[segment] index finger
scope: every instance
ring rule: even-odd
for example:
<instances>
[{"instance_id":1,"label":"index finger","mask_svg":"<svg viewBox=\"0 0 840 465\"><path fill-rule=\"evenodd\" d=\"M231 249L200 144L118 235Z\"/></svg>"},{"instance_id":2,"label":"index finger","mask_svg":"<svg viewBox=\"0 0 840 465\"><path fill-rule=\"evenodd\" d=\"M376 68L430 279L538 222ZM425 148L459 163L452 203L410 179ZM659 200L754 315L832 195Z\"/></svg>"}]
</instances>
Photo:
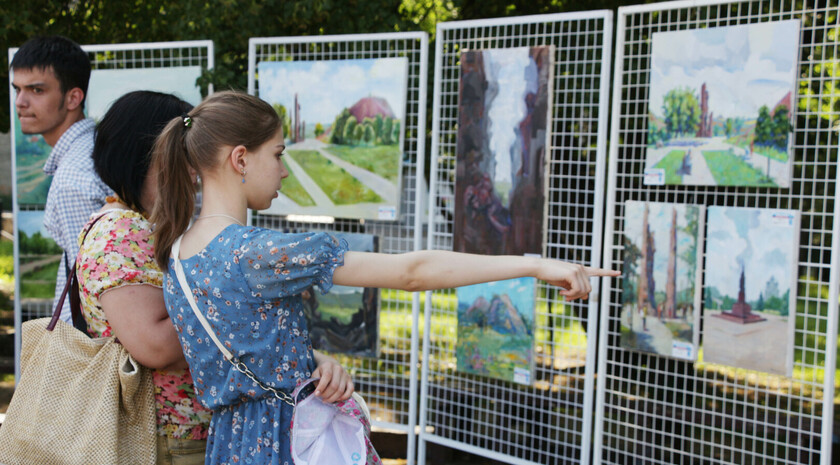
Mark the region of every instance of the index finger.
<instances>
[{"instance_id":1,"label":"index finger","mask_svg":"<svg viewBox=\"0 0 840 465\"><path fill-rule=\"evenodd\" d=\"M621 271L617 270L612 270L600 268L590 267L584 267L584 271L585 271L588 277L615 277L621 275Z\"/></svg>"},{"instance_id":2,"label":"index finger","mask_svg":"<svg viewBox=\"0 0 840 465\"><path fill-rule=\"evenodd\" d=\"M323 394L324 390L328 389L332 380L332 375L331 370L323 369L325 370L321 370L321 376L316 387L315 395L320 396Z\"/></svg>"}]
</instances>

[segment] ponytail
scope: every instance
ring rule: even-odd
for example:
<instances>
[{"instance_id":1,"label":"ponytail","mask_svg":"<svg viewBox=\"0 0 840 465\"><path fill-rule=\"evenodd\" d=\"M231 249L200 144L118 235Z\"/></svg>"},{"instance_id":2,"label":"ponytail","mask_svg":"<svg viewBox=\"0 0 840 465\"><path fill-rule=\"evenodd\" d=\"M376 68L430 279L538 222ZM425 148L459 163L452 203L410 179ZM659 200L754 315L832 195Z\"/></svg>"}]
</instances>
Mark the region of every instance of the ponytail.
<instances>
[{"instance_id":1,"label":"ponytail","mask_svg":"<svg viewBox=\"0 0 840 465\"><path fill-rule=\"evenodd\" d=\"M187 114L170 121L156 140L152 157L152 169L158 179L158 196L150 218L154 225L155 249L155 258L162 270L166 270L172 245L187 229L194 211L196 187L193 183L193 173L202 173L221 164L219 154L222 148L241 145L250 150L254 150L275 136L281 128L281 120L271 105L256 97L237 91L225 91L214 94L206 99Z\"/></svg>"},{"instance_id":2,"label":"ponytail","mask_svg":"<svg viewBox=\"0 0 840 465\"><path fill-rule=\"evenodd\" d=\"M176 239L186 231L194 210L196 189L190 171L189 155L186 148L184 131L190 128L184 127L183 117L177 117L169 122L156 140L153 151L152 170L157 174L158 196L150 218L154 225L155 249L155 258L161 270L166 270L171 249Z\"/></svg>"}]
</instances>

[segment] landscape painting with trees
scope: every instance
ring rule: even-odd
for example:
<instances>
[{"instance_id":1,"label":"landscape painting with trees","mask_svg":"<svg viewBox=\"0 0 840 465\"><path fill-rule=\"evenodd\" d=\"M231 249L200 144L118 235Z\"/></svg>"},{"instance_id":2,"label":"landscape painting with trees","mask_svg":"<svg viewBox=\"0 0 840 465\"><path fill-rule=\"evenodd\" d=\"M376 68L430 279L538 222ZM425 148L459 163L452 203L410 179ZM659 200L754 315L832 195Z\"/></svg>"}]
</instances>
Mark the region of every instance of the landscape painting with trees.
<instances>
[{"instance_id":1,"label":"landscape painting with trees","mask_svg":"<svg viewBox=\"0 0 840 465\"><path fill-rule=\"evenodd\" d=\"M545 168L551 104L553 50L551 46L465 51L461 52L458 127L456 155L455 209L453 251L498 255L542 254L543 246L545 206Z\"/></svg>"},{"instance_id":2,"label":"landscape painting with trees","mask_svg":"<svg viewBox=\"0 0 840 465\"><path fill-rule=\"evenodd\" d=\"M19 268L15 271L19 272L20 286L20 294L25 303L31 302L32 299L53 301L57 274L63 252L59 245L50 237L43 225L44 211L19 211L17 217L19 260Z\"/></svg>"},{"instance_id":3,"label":"landscape painting with trees","mask_svg":"<svg viewBox=\"0 0 840 465\"><path fill-rule=\"evenodd\" d=\"M647 149L644 184L663 184L786 187L791 185L792 153L790 149L792 125L791 110L795 101L800 25L799 19L754 24L654 33L652 42Z\"/></svg>"},{"instance_id":4,"label":"landscape painting with trees","mask_svg":"<svg viewBox=\"0 0 840 465\"><path fill-rule=\"evenodd\" d=\"M408 69L407 57L314 61L263 61L258 64L257 80L260 98L273 105L281 119L287 144L285 161L291 175L283 181L279 196L265 213L283 215L320 215L344 218L384 220L396 220L399 213L402 165L402 148Z\"/></svg>"},{"instance_id":5,"label":"landscape painting with trees","mask_svg":"<svg viewBox=\"0 0 840 465\"><path fill-rule=\"evenodd\" d=\"M622 271L623 292L621 318L621 345L626 348L695 361L697 354L698 334L696 330L700 311L700 272L704 214L704 206L628 201L624 209L624 246Z\"/></svg>"},{"instance_id":6,"label":"landscape painting with trees","mask_svg":"<svg viewBox=\"0 0 840 465\"><path fill-rule=\"evenodd\" d=\"M460 287L456 290L458 306L457 311L458 321L456 350L457 370L528 385L532 383L534 364L534 341L536 293L536 278L519 278Z\"/></svg>"},{"instance_id":7,"label":"landscape painting with trees","mask_svg":"<svg viewBox=\"0 0 840 465\"><path fill-rule=\"evenodd\" d=\"M704 320L703 361L787 376L792 374L795 299L799 237L799 211L786 210L724 207L709 207L704 292Z\"/></svg>"}]
</instances>

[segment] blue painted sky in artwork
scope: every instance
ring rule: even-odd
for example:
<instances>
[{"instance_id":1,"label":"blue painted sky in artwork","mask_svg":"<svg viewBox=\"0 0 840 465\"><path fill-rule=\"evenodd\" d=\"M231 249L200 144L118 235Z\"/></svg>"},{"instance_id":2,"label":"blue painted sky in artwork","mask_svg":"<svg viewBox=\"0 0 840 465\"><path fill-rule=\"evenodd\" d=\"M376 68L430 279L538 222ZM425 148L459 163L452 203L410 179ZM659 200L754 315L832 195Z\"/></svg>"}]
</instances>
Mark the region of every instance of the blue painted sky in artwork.
<instances>
[{"instance_id":1,"label":"blue painted sky in artwork","mask_svg":"<svg viewBox=\"0 0 840 465\"><path fill-rule=\"evenodd\" d=\"M126 93L138 90L147 90L173 94L195 106L201 101L201 94L196 82L202 71L200 66L184 67L148 68L107 70L93 70L91 74L88 96L86 102L86 112L89 117L100 120L113 102Z\"/></svg>"},{"instance_id":2,"label":"blue painted sky in artwork","mask_svg":"<svg viewBox=\"0 0 840 465\"><path fill-rule=\"evenodd\" d=\"M348 108L364 97L373 96L385 99L398 119L404 121L408 67L408 60L404 57L389 58L311 61L263 61L258 64L258 85L260 98L272 104L277 103L284 105L291 116L296 92L301 106L301 118L310 126L320 122L325 128L333 124L336 117L344 108Z\"/></svg>"},{"instance_id":3,"label":"blue painted sky in artwork","mask_svg":"<svg viewBox=\"0 0 840 465\"><path fill-rule=\"evenodd\" d=\"M686 227L686 210L690 211L694 216L698 215L698 207L683 205L656 203L649 203L649 215L648 220L654 236L655 253L654 258L654 277L657 292L664 292L667 278L667 268L668 252L670 244L670 233L673 209L677 211L677 288L681 290L689 287L689 271L685 262L679 257L696 244L696 239L681 230ZM629 237L634 244L641 249L642 225L644 210L644 202L628 201L625 206L625 235Z\"/></svg>"},{"instance_id":4,"label":"blue painted sky in artwork","mask_svg":"<svg viewBox=\"0 0 840 465\"><path fill-rule=\"evenodd\" d=\"M539 84L537 67L529 55L530 51L529 47L503 49L490 49L482 51L485 75L489 86L488 93L497 92L488 104L487 115L489 121L488 130L490 148L496 162L494 177L496 183L511 183L513 179L513 172L520 168L512 166L512 159L521 160L521 153L511 157L511 151L522 151L515 131L526 114L525 96L530 92L537 93Z\"/></svg>"},{"instance_id":5,"label":"blue painted sky in artwork","mask_svg":"<svg viewBox=\"0 0 840 465\"><path fill-rule=\"evenodd\" d=\"M688 86L694 89L699 99L701 85L705 82L709 93L709 105L715 116L755 118L761 105L767 105L771 109L788 92L793 91L796 77L796 65L799 49L799 20L787 20L766 23L654 33L652 41L650 87L650 111L662 117L663 96L671 89Z\"/></svg>"},{"instance_id":6,"label":"blue painted sky in artwork","mask_svg":"<svg viewBox=\"0 0 840 465\"><path fill-rule=\"evenodd\" d=\"M463 305L470 306L479 297L484 296L489 302L494 295L500 295L507 294L511 300L512 304L515 306L522 316L532 321L534 317L536 278L519 278L460 287L456 290L459 307Z\"/></svg>"},{"instance_id":7,"label":"blue painted sky in artwork","mask_svg":"<svg viewBox=\"0 0 840 465\"><path fill-rule=\"evenodd\" d=\"M705 277L707 286L715 287L723 294L737 299L742 262L746 268L746 300L756 300L766 287L766 282L773 276L778 283L781 295L790 288L794 264L794 247L799 229L797 212L789 210L757 209L722 207L709 207L707 228Z\"/></svg>"},{"instance_id":8,"label":"blue painted sky in artwork","mask_svg":"<svg viewBox=\"0 0 840 465\"><path fill-rule=\"evenodd\" d=\"M47 237L51 237L43 225L44 211L19 211L17 217L18 227L19 231L25 232L29 236L31 236L35 233L40 231L42 236Z\"/></svg>"}]
</instances>

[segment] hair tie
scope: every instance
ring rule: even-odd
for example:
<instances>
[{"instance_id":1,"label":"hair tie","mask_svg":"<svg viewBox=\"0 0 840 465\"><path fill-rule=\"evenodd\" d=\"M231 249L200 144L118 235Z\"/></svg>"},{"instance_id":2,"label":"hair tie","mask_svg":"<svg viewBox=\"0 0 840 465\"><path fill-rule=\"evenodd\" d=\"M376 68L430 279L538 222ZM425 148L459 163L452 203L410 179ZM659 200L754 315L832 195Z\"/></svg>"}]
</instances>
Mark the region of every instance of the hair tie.
<instances>
[{"instance_id":1,"label":"hair tie","mask_svg":"<svg viewBox=\"0 0 840 465\"><path fill-rule=\"evenodd\" d=\"M184 121L184 126L188 128L192 126L192 119L187 113L183 113L182 115L183 123Z\"/></svg>"}]
</instances>

